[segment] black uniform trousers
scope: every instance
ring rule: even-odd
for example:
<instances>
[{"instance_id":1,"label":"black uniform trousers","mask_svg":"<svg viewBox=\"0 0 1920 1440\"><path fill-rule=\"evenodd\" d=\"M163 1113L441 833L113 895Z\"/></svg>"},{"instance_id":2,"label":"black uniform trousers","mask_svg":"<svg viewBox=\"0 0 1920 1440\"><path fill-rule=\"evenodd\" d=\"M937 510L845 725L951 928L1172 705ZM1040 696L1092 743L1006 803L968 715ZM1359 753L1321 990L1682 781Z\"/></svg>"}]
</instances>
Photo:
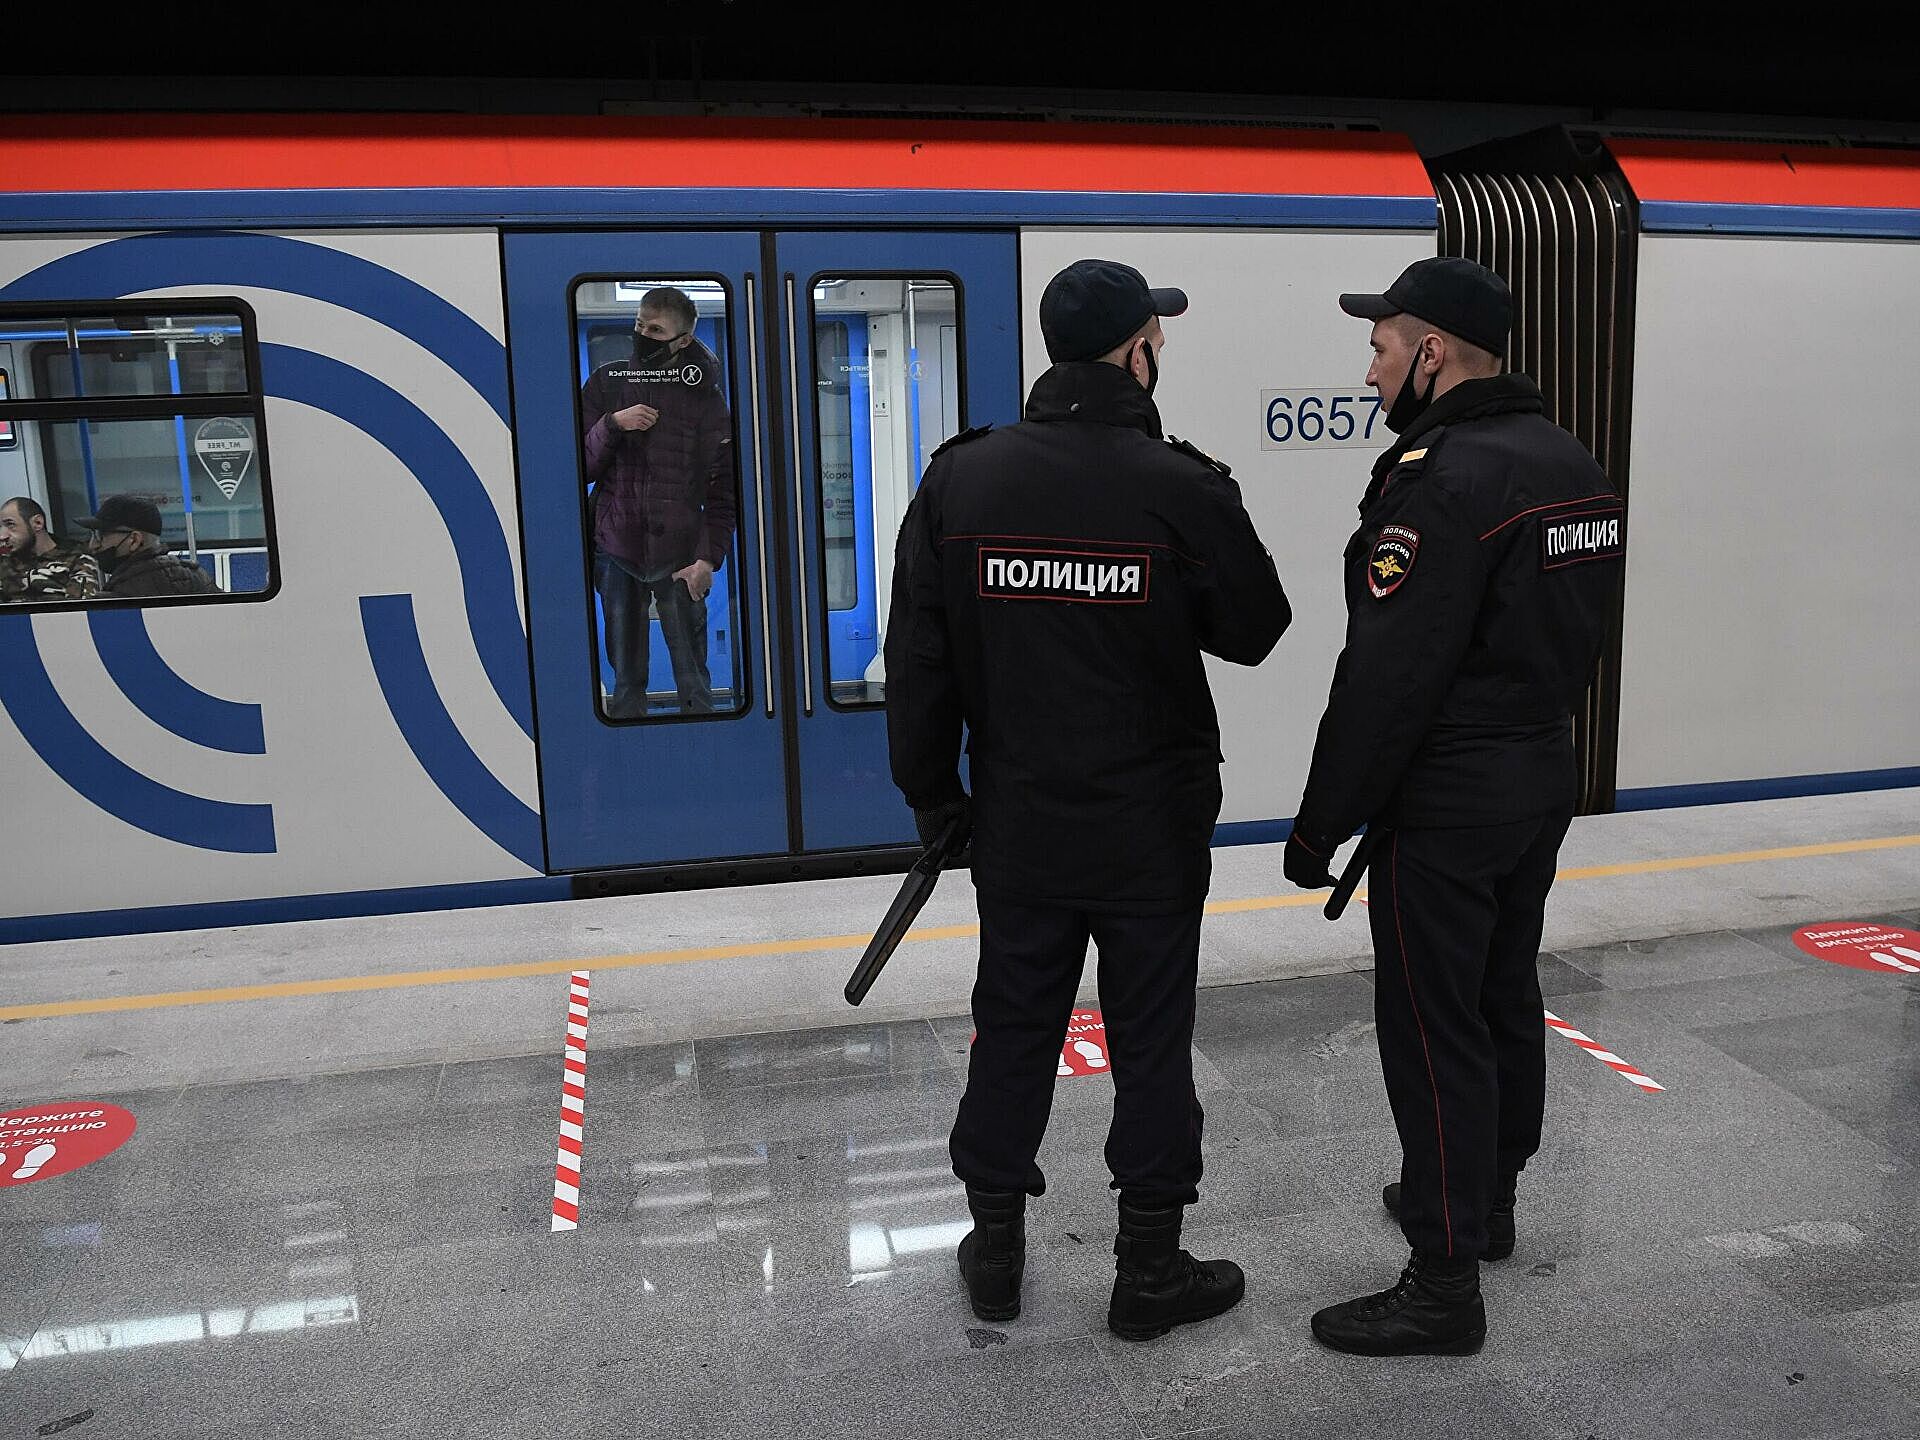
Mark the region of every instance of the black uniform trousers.
<instances>
[{"instance_id":1,"label":"black uniform trousers","mask_svg":"<svg viewBox=\"0 0 1920 1440\"><path fill-rule=\"evenodd\" d=\"M1115 1087L1114 1111L1105 1152L1114 1185L1128 1202L1151 1206L1193 1203L1201 1173L1202 1109L1193 1088L1191 1049L1202 908L1145 916L1021 904L980 892L981 952L972 1005L975 1029L967 1084L949 1144L955 1175L974 1188L1041 1195L1046 1183L1035 1159L1049 1119L1061 1052L1090 937L1098 947L1098 985Z\"/></svg>"},{"instance_id":2,"label":"black uniform trousers","mask_svg":"<svg viewBox=\"0 0 1920 1440\"><path fill-rule=\"evenodd\" d=\"M1444 1257L1477 1257L1486 1242L1486 1219L1498 1173L1518 1173L1540 1145L1545 1093L1545 1030L1537 967L1544 908L1571 808L1538 819L1492 826L1400 829L1386 832L1370 864L1368 904L1376 958L1375 1007L1383 1074L1403 1151L1400 1223L1413 1249Z\"/></svg>"}]
</instances>

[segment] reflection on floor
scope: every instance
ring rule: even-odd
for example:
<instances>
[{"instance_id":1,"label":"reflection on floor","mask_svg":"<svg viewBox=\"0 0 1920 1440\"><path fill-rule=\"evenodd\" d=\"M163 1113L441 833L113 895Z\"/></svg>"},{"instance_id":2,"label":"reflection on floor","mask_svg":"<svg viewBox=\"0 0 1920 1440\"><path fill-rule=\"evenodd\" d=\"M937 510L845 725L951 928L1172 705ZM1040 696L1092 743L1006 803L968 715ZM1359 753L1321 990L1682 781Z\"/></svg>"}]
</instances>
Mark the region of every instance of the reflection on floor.
<instances>
[{"instance_id":1,"label":"reflection on floor","mask_svg":"<svg viewBox=\"0 0 1920 1440\"><path fill-rule=\"evenodd\" d=\"M1549 1141L1522 1181L1517 1255L1484 1273L1492 1331L1484 1353L1465 1359L1362 1361L1316 1349L1304 1324L1311 1308L1390 1281L1404 1250L1376 1195L1398 1160L1373 1048L1370 977L1346 974L1203 991L1196 1039L1209 1171L1188 1229L1194 1248L1246 1266L1249 1299L1229 1317L1139 1347L1105 1333L1113 1215L1101 1153L1112 1082L1098 1075L1061 1080L1044 1161L1051 1188L1031 1209L1025 1314L1004 1328L979 1325L964 1307L950 1250L967 1225L944 1149L971 1032L964 1017L592 1052L581 1229L549 1233L560 1053L105 1097L139 1117L136 1138L105 1161L52 1180L0 1191L0 1433L102 1437L395 1436L1095 1436L1855 1437L1920 1435L1920 976L1849 969L1800 953L1785 931L1722 932L1543 956L1549 1009L1666 1089L1656 1094L1551 1034Z\"/></svg>"}]
</instances>

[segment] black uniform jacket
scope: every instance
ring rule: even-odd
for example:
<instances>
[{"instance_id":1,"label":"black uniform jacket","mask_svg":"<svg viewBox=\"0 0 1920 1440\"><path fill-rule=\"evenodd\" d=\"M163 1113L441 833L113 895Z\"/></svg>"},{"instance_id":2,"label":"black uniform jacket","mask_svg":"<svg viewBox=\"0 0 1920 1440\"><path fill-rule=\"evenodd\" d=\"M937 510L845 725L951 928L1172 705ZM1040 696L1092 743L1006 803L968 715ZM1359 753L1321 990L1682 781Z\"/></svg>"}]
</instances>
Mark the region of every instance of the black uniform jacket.
<instances>
[{"instance_id":1,"label":"black uniform jacket","mask_svg":"<svg viewBox=\"0 0 1920 1440\"><path fill-rule=\"evenodd\" d=\"M1576 785L1570 716L1587 688L1623 576L1624 511L1599 466L1577 440L1545 418L1539 388L1523 374L1464 381L1440 396L1376 463L1358 529L1345 549L1347 644L1338 662L1295 827L1306 844L1323 854L1365 822L1421 827L1496 824L1536 817L1573 801Z\"/></svg>"},{"instance_id":2,"label":"black uniform jacket","mask_svg":"<svg viewBox=\"0 0 1920 1440\"><path fill-rule=\"evenodd\" d=\"M1158 409L1128 373L1100 361L1056 364L1034 384L1022 424L958 437L934 455L900 533L886 643L889 737L893 778L911 806L924 809L961 794L957 765L965 722L974 798L973 876L978 889L1017 901L1139 913L1169 912L1201 903L1211 874L1208 846L1219 808L1219 728L1200 652L1251 666L1269 653L1292 616L1279 579L1227 473L1193 449L1162 441Z\"/></svg>"}]
</instances>

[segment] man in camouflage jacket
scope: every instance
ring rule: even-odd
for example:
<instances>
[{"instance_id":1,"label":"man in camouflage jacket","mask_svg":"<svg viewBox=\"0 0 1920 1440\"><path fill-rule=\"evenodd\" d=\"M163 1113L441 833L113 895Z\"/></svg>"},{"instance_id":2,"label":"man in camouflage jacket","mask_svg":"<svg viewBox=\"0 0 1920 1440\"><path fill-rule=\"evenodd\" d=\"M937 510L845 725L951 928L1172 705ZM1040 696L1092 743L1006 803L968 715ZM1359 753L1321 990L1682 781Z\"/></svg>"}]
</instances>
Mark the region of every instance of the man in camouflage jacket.
<instances>
[{"instance_id":1,"label":"man in camouflage jacket","mask_svg":"<svg viewBox=\"0 0 1920 1440\"><path fill-rule=\"evenodd\" d=\"M91 599L101 591L101 573L94 559L81 547L60 542L48 527L44 510L33 498L15 497L0 505L0 602L11 603Z\"/></svg>"}]
</instances>

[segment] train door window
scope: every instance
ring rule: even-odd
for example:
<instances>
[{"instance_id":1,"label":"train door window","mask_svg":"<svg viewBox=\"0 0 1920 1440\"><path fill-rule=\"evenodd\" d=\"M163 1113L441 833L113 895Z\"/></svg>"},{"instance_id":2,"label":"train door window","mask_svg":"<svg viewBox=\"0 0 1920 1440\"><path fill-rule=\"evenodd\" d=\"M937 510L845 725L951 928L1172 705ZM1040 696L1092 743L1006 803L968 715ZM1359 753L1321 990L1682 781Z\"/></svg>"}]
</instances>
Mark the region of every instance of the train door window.
<instances>
[{"instance_id":1,"label":"train door window","mask_svg":"<svg viewBox=\"0 0 1920 1440\"><path fill-rule=\"evenodd\" d=\"M120 306L119 302L8 307L0 313L0 496L0 544L11 551L0 577L7 601L37 603L92 599L167 598L270 592L275 576L262 397L251 313L240 302L195 300ZM28 546L70 557L26 564Z\"/></svg>"},{"instance_id":2,"label":"train door window","mask_svg":"<svg viewBox=\"0 0 1920 1440\"><path fill-rule=\"evenodd\" d=\"M963 427L960 398L960 330L956 281L927 275L817 277L811 286L818 494L830 703L842 707L879 706L885 698L883 646L891 588L894 544L904 513L933 450Z\"/></svg>"},{"instance_id":3,"label":"train door window","mask_svg":"<svg viewBox=\"0 0 1920 1440\"><path fill-rule=\"evenodd\" d=\"M737 523L740 489L731 397L730 299L726 283L715 277L582 278L573 289L574 334L580 389L579 421L587 542L587 588L594 615L596 707L603 721L616 723L740 714L748 704Z\"/></svg>"}]
</instances>

